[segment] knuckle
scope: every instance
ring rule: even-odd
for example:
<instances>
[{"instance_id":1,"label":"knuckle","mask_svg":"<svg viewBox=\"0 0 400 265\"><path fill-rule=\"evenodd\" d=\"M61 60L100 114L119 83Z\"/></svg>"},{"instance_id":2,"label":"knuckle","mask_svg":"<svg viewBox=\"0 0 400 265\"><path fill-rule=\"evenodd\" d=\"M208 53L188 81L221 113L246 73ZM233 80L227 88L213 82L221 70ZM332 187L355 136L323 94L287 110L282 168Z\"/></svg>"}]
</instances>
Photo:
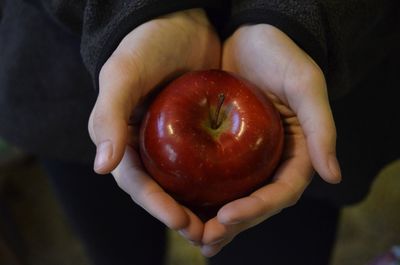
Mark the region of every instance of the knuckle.
<instances>
[{"instance_id":1,"label":"knuckle","mask_svg":"<svg viewBox=\"0 0 400 265\"><path fill-rule=\"evenodd\" d=\"M111 55L101 68L99 74L99 89L100 97L104 91L110 90L114 90L116 86L128 83L132 85L129 87L135 87L139 88L148 85L144 81L143 76L147 76L146 64L139 52L130 51L132 52L119 53L115 53Z\"/></svg>"},{"instance_id":2,"label":"knuckle","mask_svg":"<svg viewBox=\"0 0 400 265\"><path fill-rule=\"evenodd\" d=\"M137 66L136 62L140 60L136 57L138 56L133 56L129 54L125 54L121 52L114 52L107 60L103 65L100 70L99 75L100 80L104 80L108 78L109 77L113 77L128 73L135 69L132 68L137 68Z\"/></svg>"},{"instance_id":3,"label":"knuckle","mask_svg":"<svg viewBox=\"0 0 400 265\"><path fill-rule=\"evenodd\" d=\"M183 222L179 220L175 220L172 218L167 218L164 222L165 225L172 230L177 231L178 231L185 228L186 223ZM186 239L190 239L189 237L185 237Z\"/></svg>"},{"instance_id":4,"label":"knuckle","mask_svg":"<svg viewBox=\"0 0 400 265\"><path fill-rule=\"evenodd\" d=\"M118 169L114 169L116 170L113 170L112 174L119 188L124 189L124 188L126 185L126 181L124 179L123 175L121 175L119 170Z\"/></svg>"},{"instance_id":5,"label":"knuckle","mask_svg":"<svg viewBox=\"0 0 400 265\"><path fill-rule=\"evenodd\" d=\"M127 186L127 178L123 168L121 168L121 165L119 165L111 172L114 179L119 187L122 188Z\"/></svg>"},{"instance_id":6,"label":"knuckle","mask_svg":"<svg viewBox=\"0 0 400 265\"><path fill-rule=\"evenodd\" d=\"M119 172L115 171L114 173L113 171L113 176L118 187L125 192L129 194L129 191L126 178L124 174L119 174ZM133 200L135 199L133 198L132 198ZM130 195L132 196L131 193Z\"/></svg>"},{"instance_id":7,"label":"knuckle","mask_svg":"<svg viewBox=\"0 0 400 265\"><path fill-rule=\"evenodd\" d=\"M287 207L291 207L297 204L300 199L301 196L299 194L295 193L293 193L289 198L287 203Z\"/></svg>"},{"instance_id":8,"label":"knuckle","mask_svg":"<svg viewBox=\"0 0 400 265\"><path fill-rule=\"evenodd\" d=\"M95 137L93 129L93 110L92 113L91 113L88 121L87 128L89 135L93 142L95 141Z\"/></svg>"},{"instance_id":9,"label":"knuckle","mask_svg":"<svg viewBox=\"0 0 400 265\"><path fill-rule=\"evenodd\" d=\"M313 65L309 65L311 66L306 66L300 70L300 72L296 75L296 79L294 83L288 86L289 89L293 90L294 93L299 94L308 94L313 93L316 89L322 91L326 90L326 83L324 75L320 68Z\"/></svg>"},{"instance_id":10,"label":"knuckle","mask_svg":"<svg viewBox=\"0 0 400 265\"><path fill-rule=\"evenodd\" d=\"M298 189L297 189L290 184L286 183L285 184L286 188L288 192L287 191L286 207L290 207L296 205L300 199L302 194L302 192L299 192Z\"/></svg>"},{"instance_id":11,"label":"knuckle","mask_svg":"<svg viewBox=\"0 0 400 265\"><path fill-rule=\"evenodd\" d=\"M318 66L312 64L307 67L304 67L302 71L302 76L306 81L313 82L325 83L325 80L324 75L322 71Z\"/></svg>"},{"instance_id":12,"label":"knuckle","mask_svg":"<svg viewBox=\"0 0 400 265\"><path fill-rule=\"evenodd\" d=\"M137 198L137 192L134 188L135 186L134 179L133 177L135 173L134 169L130 169L130 167L127 171L127 168L121 166L121 164L120 163L112 172L112 174L116 183L119 188L125 192L130 195L133 201L137 202L136 196ZM130 172L129 174L126 172Z\"/></svg>"},{"instance_id":13,"label":"knuckle","mask_svg":"<svg viewBox=\"0 0 400 265\"><path fill-rule=\"evenodd\" d=\"M97 133L101 132L107 119L107 115L104 113L100 111L96 111L93 113L91 125L91 129L93 133Z\"/></svg>"},{"instance_id":14,"label":"knuckle","mask_svg":"<svg viewBox=\"0 0 400 265\"><path fill-rule=\"evenodd\" d=\"M103 65L100 70L99 75L99 79L101 80L105 78L113 69L115 64L115 63L111 56Z\"/></svg>"}]
</instances>

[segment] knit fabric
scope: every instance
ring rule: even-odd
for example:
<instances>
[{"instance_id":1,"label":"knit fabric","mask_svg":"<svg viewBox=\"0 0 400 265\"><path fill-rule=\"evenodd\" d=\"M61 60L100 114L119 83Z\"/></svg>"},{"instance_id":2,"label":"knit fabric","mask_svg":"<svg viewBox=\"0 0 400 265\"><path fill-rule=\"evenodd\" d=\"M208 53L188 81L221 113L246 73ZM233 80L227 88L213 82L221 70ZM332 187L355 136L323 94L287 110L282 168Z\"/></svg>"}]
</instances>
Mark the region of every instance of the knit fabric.
<instances>
[{"instance_id":1,"label":"knit fabric","mask_svg":"<svg viewBox=\"0 0 400 265\"><path fill-rule=\"evenodd\" d=\"M383 61L388 52L381 48L385 46L389 49L394 49L398 42L383 40L393 39L397 31L393 30L399 23L399 5L398 1L388 0L381 1L375 0L351 0L347 1L329 0L305 0L301 1L295 0L233 0L231 21L227 31L233 31L237 26L247 23L265 23L273 25L279 28L287 34L316 61L324 72L328 83L329 96L332 100L348 93L350 89L358 84L372 68ZM377 31L381 33L380 39L376 37ZM365 54L370 54L369 59L365 58Z\"/></svg>"},{"instance_id":2,"label":"knit fabric","mask_svg":"<svg viewBox=\"0 0 400 265\"><path fill-rule=\"evenodd\" d=\"M213 9L219 5L219 1L203 0L170 1L154 0L120 1L90 0L86 1L70 0L1 0L0 6L0 137L30 153L51 158L90 163L94 157L94 146L91 142L87 130L88 117L97 97L93 85L98 78L98 71L124 36L131 30L142 23L160 15L189 8L202 7Z\"/></svg>"}]
</instances>

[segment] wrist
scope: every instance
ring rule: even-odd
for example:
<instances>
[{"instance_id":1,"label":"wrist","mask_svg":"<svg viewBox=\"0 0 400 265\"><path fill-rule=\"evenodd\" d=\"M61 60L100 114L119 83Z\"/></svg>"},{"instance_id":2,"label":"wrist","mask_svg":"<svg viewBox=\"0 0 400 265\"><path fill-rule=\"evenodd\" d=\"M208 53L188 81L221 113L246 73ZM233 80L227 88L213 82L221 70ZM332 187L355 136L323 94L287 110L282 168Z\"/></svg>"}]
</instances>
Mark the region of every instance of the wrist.
<instances>
[{"instance_id":1,"label":"wrist","mask_svg":"<svg viewBox=\"0 0 400 265\"><path fill-rule=\"evenodd\" d=\"M327 57L326 44L323 37L319 37L311 30L303 24L287 14L273 10L261 8L262 9L247 9L236 12L232 15L224 33L225 36L229 36L234 32L241 27L255 25L253 26L262 25L269 25L274 27L284 33L313 59L325 73L327 66Z\"/></svg>"}]
</instances>

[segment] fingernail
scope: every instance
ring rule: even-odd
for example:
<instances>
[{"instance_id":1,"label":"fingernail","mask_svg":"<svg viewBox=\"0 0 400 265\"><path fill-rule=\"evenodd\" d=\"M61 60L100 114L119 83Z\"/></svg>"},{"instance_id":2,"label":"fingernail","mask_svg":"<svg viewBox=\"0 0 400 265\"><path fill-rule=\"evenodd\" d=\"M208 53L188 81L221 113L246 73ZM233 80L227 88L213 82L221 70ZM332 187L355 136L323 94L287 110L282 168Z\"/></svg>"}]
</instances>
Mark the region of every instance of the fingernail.
<instances>
[{"instance_id":1,"label":"fingernail","mask_svg":"<svg viewBox=\"0 0 400 265\"><path fill-rule=\"evenodd\" d=\"M191 240L188 240L188 241L192 246L196 246L197 247L201 245L199 242Z\"/></svg>"},{"instance_id":2,"label":"fingernail","mask_svg":"<svg viewBox=\"0 0 400 265\"><path fill-rule=\"evenodd\" d=\"M329 160L329 168L331 172L334 177L334 183L336 183L336 184L341 182L342 177L339 163L336 157L337 156L331 156Z\"/></svg>"},{"instance_id":3,"label":"fingernail","mask_svg":"<svg viewBox=\"0 0 400 265\"><path fill-rule=\"evenodd\" d=\"M187 236L186 235L186 233L184 229L179 230L177 231L179 234L180 235L183 237Z\"/></svg>"},{"instance_id":4,"label":"fingernail","mask_svg":"<svg viewBox=\"0 0 400 265\"><path fill-rule=\"evenodd\" d=\"M112 156L113 150L112 142L110 140L106 140L98 145L97 147L96 156L94 164L94 168L95 170L99 170L103 168L105 164L109 161Z\"/></svg>"},{"instance_id":5,"label":"fingernail","mask_svg":"<svg viewBox=\"0 0 400 265\"><path fill-rule=\"evenodd\" d=\"M238 220L226 220L225 222L225 220L221 222L222 224L227 225L236 225L242 223L242 221Z\"/></svg>"},{"instance_id":6,"label":"fingernail","mask_svg":"<svg viewBox=\"0 0 400 265\"><path fill-rule=\"evenodd\" d=\"M217 249L216 250L215 246L206 245L201 247L201 251L202 255L209 258L217 254L220 250L219 248Z\"/></svg>"},{"instance_id":7,"label":"fingernail","mask_svg":"<svg viewBox=\"0 0 400 265\"><path fill-rule=\"evenodd\" d=\"M182 229L177 231L179 235L181 235L183 238L187 239L187 240L191 245L196 246L200 246L200 242L199 242L192 240L188 239L187 237L187 233L186 229Z\"/></svg>"},{"instance_id":8,"label":"fingernail","mask_svg":"<svg viewBox=\"0 0 400 265\"><path fill-rule=\"evenodd\" d=\"M220 238L218 239L217 239L208 244L208 245L213 246L211 245L215 245L219 243L220 243L226 239L224 238Z\"/></svg>"}]
</instances>

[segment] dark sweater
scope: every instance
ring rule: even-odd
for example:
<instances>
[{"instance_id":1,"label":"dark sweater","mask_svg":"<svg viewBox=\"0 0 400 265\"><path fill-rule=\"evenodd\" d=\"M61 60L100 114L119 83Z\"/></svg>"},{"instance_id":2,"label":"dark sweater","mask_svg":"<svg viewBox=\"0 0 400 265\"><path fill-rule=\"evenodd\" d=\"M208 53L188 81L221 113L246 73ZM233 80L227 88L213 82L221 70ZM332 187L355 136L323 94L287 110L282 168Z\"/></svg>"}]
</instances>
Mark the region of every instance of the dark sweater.
<instances>
[{"instance_id":1,"label":"dark sweater","mask_svg":"<svg viewBox=\"0 0 400 265\"><path fill-rule=\"evenodd\" d=\"M399 14L400 10L400 2L393 0L351 0L347 1L323 0L233 0L233 5L230 26L230 32L243 23L266 23L274 25L287 34L316 61L323 70L327 79L330 98L335 98L342 96L362 81L372 68L381 63L390 51L398 47L399 41L397 37L400 24Z\"/></svg>"},{"instance_id":2,"label":"dark sweater","mask_svg":"<svg viewBox=\"0 0 400 265\"><path fill-rule=\"evenodd\" d=\"M101 66L116 47L121 39L131 30L142 23L160 15L179 10L197 7L206 7L211 11L218 7L219 1L208 0L162 1L164 0L118 1L111 0L87 1L45 0L1 0L0 53L0 136L29 152L43 156L76 161L92 161L94 157L94 147L90 140L86 129L89 115L94 103L96 94L93 85L97 80L97 76Z\"/></svg>"},{"instance_id":3,"label":"dark sweater","mask_svg":"<svg viewBox=\"0 0 400 265\"><path fill-rule=\"evenodd\" d=\"M398 32L400 19L398 2L386 0L351 0L347 1L325 0L234 0L230 1L198 0L106 0L81 1L75 0L0 0L0 136L29 152L46 157L85 162L91 162L94 156L94 148L89 139L87 131L87 121L96 96L94 87L101 67L124 36L135 27L157 16L179 10L197 7L205 7L223 39L244 23L266 23L274 25L285 32L319 64L327 77L329 93L332 99L339 98L369 78L371 73L383 63L395 65L393 60L387 60L400 46L400 40ZM358 198L367 190L370 177L365 183ZM358 161L365 161L363 157L359 157ZM343 144L352 145L347 140ZM346 201L355 201L354 197ZM361 172L351 171L356 175Z\"/></svg>"}]
</instances>

